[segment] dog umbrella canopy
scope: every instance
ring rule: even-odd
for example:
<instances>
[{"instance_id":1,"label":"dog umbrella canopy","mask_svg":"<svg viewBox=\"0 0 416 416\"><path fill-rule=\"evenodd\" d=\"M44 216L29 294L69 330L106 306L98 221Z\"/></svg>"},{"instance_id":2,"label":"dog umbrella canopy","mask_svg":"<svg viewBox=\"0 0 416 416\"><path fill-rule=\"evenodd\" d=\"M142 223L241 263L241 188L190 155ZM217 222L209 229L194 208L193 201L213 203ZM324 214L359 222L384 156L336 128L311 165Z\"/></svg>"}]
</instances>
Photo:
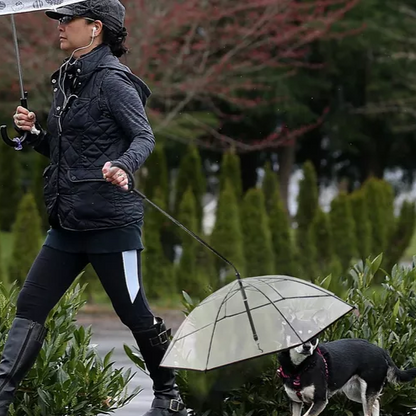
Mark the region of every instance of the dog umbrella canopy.
<instances>
[{"instance_id":1,"label":"dog umbrella canopy","mask_svg":"<svg viewBox=\"0 0 416 416\"><path fill-rule=\"evenodd\" d=\"M85 0L0 0L0 15L10 15L12 27L13 38L15 50L21 97L20 98L20 102L23 107L27 108L27 94L24 89L19 49L18 43L18 39L14 15L18 13L30 12L49 9L56 9L56 8L84 1ZM0 127L0 134L6 144L18 150L22 150L22 142L26 139L26 134L19 138L10 139L7 134L7 127L4 125ZM37 133L36 128L32 129L32 133Z\"/></svg>"},{"instance_id":2,"label":"dog umbrella canopy","mask_svg":"<svg viewBox=\"0 0 416 416\"><path fill-rule=\"evenodd\" d=\"M353 309L353 307L326 290L301 279L282 275L272 275L246 278L232 282L212 294L200 303L186 318L176 333L161 363L163 367L204 371L208 371L238 362L298 346L312 338ZM242 285L247 298L243 303L240 284ZM249 314L245 305L249 305Z\"/></svg>"}]
</instances>

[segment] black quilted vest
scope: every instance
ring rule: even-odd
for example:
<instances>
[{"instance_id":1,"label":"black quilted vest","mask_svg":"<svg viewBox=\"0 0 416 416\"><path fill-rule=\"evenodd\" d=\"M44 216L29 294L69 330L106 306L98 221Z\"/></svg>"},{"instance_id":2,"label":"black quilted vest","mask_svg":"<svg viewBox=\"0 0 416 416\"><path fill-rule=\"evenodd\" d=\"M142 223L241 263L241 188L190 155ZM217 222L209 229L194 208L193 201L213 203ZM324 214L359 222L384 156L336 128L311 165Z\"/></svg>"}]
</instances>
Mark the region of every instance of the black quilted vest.
<instances>
[{"instance_id":1,"label":"black quilted vest","mask_svg":"<svg viewBox=\"0 0 416 416\"><path fill-rule=\"evenodd\" d=\"M150 92L144 83L134 75L112 55L107 46L101 46L76 62L68 68L67 72L70 88L66 95L73 95L65 106L63 93L58 86L59 78L59 71L53 74L51 79L54 90L54 101L48 117L48 132L51 164L44 172L45 185L44 189L45 201L51 225L70 230L83 231L122 227L141 220L143 216L142 200L135 194L124 191L119 187L106 182L102 174L102 168L105 162L117 159L128 149L130 142L106 108L102 88L104 77L111 76L116 70L126 73L137 90L144 105Z\"/></svg>"}]
</instances>

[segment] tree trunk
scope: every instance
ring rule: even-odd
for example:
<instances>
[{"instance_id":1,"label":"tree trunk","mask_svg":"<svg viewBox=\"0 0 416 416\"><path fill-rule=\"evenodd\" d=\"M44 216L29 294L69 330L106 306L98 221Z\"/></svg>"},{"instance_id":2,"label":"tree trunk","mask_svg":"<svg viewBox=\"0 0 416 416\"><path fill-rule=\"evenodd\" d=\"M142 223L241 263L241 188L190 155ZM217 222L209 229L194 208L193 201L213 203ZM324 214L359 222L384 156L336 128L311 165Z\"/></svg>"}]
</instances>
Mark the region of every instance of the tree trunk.
<instances>
[{"instance_id":1,"label":"tree trunk","mask_svg":"<svg viewBox=\"0 0 416 416\"><path fill-rule=\"evenodd\" d=\"M258 152L251 152L245 153L240 155L241 170L242 182L242 187L243 193L252 188L256 186L257 182L257 178L258 156Z\"/></svg>"}]
</instances>

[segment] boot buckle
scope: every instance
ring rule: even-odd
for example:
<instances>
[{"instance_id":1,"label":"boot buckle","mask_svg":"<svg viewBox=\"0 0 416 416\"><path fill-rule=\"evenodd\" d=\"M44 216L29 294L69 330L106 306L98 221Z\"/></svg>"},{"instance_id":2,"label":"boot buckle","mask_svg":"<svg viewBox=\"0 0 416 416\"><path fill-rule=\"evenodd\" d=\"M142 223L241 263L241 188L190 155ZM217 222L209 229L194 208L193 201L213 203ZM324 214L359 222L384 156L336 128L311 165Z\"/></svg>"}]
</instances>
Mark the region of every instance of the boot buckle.
<instances>
[{"instance_id":1,"label":"boot buckle","mask_svg":"<svg viewBox=\"0 0 416 416\"><path fill-rule=\"evenodd\" d=\"M166 344L169 340L170 330L166 330L157 335L157 337L151 338L150 339L150 343L154 348L154 346Z\"/></svg>"},{"instance_id":2,"label":"boot buckle","mask_svg":"<svg viewBox=\"0 0 416 416\"><path fill-rule=\"evenodd\" d=\"M170 401L169 410L174 412L178 412L184 409L185 407L184 403L179 400L175 399L171 399Z\"/></svg>"}]
</instances>

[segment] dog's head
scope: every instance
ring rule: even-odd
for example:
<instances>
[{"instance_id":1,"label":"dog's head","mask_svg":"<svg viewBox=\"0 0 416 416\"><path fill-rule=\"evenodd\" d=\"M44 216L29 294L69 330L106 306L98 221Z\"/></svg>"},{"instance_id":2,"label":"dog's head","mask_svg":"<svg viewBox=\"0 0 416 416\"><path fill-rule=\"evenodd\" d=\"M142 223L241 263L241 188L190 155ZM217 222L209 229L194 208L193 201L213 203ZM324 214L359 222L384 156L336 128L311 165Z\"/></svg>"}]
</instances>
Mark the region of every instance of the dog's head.
<instances>
[{"instance_id":1,"label":"dog's head","mask_svg":"<svg viewBox=\"0 0 416 416\"><path fill-rule=\"evenodd\" d=\"M296 353L300 355L309 356L313 354L319 343L319 338L315 337L310 340L292 349L296 352Z\"/></svg>"}]
</instances>

